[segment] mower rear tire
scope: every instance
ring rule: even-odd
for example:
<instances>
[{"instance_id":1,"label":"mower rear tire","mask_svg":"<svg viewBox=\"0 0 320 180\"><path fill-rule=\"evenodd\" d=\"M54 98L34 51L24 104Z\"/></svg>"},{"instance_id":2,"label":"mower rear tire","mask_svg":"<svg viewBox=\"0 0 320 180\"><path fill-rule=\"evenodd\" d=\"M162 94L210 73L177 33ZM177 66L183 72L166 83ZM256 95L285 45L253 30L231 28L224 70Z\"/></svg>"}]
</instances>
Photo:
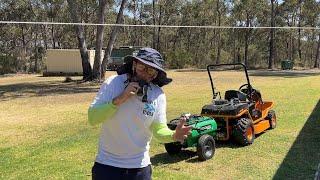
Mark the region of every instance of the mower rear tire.
<instances>
[{"instance_id":1,"label":"mower rear tire","mask_svg":"<svg viewBox=\"0 0 320 180\"><path fill-rule=\"evenodd\" d=\"M165 143L165 148L168 154L171 155L175 155L181 152L182 146L180 142L173 142L171 143Z\"/></svg>"},{"instance_id":2,"label":"mower rear tire","mask_svg":"<svg viewBox=\"0 0 320 180\"><path fill-rule=\"evenodd\" d=\"M269 119L270 128L268 129L272 129L276 128L277 122L276 115L274 110L270 110L268 113L267 117L266 118L268 121Z\"/></svg>"},{"instance_id":3,"label":"mower rear tire","mask_svg":"<svg viewBox=\"0 0 320 180\"><path fill-rule=\"evenodd\" d=\"M215 152L215 141L213 137L210 135L207 134L203 135L199 138L197 148L197 154L200 161L204 161L212 158Z\"/></svg>"},{"instance_id":4,"label":"mower rear tire","mask_svg":"<svg viewBox=\"0 0 320 180\"><path fill-rule=\"evenodd\" d=\"M237 121L233 128L232 135L233 139L239 144L243 146L245 146L249 145L253 143L255 138L254 130L252 122L249 118L242 118Z\"/></svg>"}]
</instances>

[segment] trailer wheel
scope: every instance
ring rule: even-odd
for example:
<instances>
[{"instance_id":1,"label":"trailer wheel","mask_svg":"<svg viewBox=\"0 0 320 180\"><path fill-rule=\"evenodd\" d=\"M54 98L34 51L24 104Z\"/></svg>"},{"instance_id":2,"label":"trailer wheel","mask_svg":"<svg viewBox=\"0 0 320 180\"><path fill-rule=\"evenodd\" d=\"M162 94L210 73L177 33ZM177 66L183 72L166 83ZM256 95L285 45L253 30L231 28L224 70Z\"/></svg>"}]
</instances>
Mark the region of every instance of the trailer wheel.
<instances>
[{"instance_id":1,"label":"trailer wheel","mask_svg":"<svg viewBox=\"0 0 320 180\"><path fill-rule=\"evenodd\" d=\"M270 110L268 113L267 117L266 118L268 121L269 119L270 128L268 129L272 129L276 128L277 122L276 115L274 110Z\"/></svg>"},{"instance_id":2,"label":"trailer wheel","mask_svg":"<svg viewBox=\"0 0 320 180\"><path fill-rule=\"evenodd\" d=\"M170 143L165 143L165 148L167 152L169 155L173 155L177 154L181 152L182 146L180 142L174 142Z\"/></svg>"},{"instance_id":3,"label":"trailer wheel","mask_svg":"<svg viewBox=\"0 0 320 180\"><path fill-rule=\"evenodd\" d=\"M252 144L255 138L255 136L252 122L250 119L246 118L242 118L237 121L236 125L234 125L232 135L235 141L239 144L243 146L246 146Z\"/></svg>"},{"instance_id":4,"label":"trailer wheel","mask_svg":"<svg viewBox=\"0 0 320 180\"><path fill-rule=\"evenodd\" d=\"M215 152L215 142L214 138L210 135L204 134L206 135L203 135L199 138L197 148L197 152L199 159L199 160L204 161L212 158Z\"/></svg>"}]
</instances>

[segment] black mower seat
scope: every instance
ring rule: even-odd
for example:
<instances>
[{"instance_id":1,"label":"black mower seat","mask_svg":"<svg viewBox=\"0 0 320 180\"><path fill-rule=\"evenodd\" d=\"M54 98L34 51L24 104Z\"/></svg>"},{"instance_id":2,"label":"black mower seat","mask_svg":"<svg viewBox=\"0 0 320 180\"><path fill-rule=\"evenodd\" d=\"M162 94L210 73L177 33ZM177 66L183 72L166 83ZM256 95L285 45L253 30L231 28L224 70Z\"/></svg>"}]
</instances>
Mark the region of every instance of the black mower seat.
<instances>
[{"instance_id":1,"label":"black mower seat","mask_svg":"<svg viewBox=\"0 0 320 180\"><path fill-rule=\"evenodd\" d=\"M247 98L246 94L237 90L227 90L225 93L225 98L223 98L229 101L232 99L236 98L240 100L241 101L246 101L247 99Z\"/></svg>"}]
</instances>

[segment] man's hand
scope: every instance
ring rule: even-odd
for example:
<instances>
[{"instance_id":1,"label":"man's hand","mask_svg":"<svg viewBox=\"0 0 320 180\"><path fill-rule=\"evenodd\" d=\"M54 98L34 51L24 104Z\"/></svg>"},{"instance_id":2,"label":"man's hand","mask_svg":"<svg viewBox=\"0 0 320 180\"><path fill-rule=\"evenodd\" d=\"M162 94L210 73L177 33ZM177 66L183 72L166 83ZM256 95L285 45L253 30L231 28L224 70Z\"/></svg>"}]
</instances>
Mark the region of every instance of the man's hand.
<instances>
[{"instance_id":1,"label":"man's hand","mask_svg":"<svg viewBox=\"0 0 320 180\"><path fill-rule=\"evenodd\" d=\"M183 116L180 120L180 121L175 130L175 134L174 132L173 137L174 141L178 141L182 143L184 142L184 141L191 132L192 126L185 126L186 120L185 116L184 118Z\"/></svg>"},{"instance_id":2,"label":"man's hand","mask_svg":"<svg viewBox=\"0 0 320 180\"><path fill-rule=\"evenodd\" d=\"M132 97L131 96L136 94L138 91L140 87L138 83L139 82L130 82L126 88L125 89L123 93L121 93L128 97Z\"/></svg>"},{"instance_id":3,"label":"man's hand","mask_svg":"<svg viewBox=\"0 0 320 180\"><path fill-rule=\"evenodd\" d=\"M117 97L113 99L112 103L117 106L121 105L123 103L132 96L136 94L138 91L140 87L138 83L136 82L130 82L128 85L121 94Z\"/></svg>"}]
</instances>

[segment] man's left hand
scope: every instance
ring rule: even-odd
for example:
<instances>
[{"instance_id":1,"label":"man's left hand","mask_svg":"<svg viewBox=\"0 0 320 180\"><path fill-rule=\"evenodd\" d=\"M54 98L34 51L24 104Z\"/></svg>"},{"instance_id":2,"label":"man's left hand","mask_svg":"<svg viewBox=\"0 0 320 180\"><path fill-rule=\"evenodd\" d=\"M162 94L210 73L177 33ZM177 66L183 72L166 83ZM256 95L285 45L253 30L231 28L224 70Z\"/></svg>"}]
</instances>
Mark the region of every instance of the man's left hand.
<instances>
[{"instance_id":1,"label":"man's left hand","mask_svg":"<svg viewBox=\"0 0 320 180\"><path fill-rule=\"evenodd\" d=\"M174 141L177 141L183 143L184 141L191 132L192 126L185 126L186 120L186 118L184 117L180 119L180 121L175 130L175 134L174 132L173 137Z\"/></svg>"}]
</instances>

